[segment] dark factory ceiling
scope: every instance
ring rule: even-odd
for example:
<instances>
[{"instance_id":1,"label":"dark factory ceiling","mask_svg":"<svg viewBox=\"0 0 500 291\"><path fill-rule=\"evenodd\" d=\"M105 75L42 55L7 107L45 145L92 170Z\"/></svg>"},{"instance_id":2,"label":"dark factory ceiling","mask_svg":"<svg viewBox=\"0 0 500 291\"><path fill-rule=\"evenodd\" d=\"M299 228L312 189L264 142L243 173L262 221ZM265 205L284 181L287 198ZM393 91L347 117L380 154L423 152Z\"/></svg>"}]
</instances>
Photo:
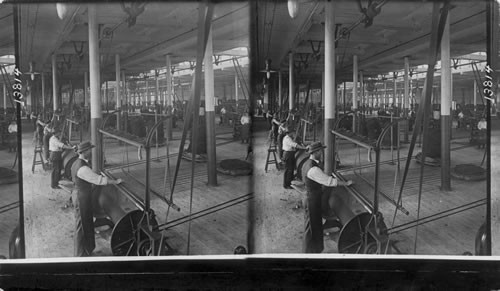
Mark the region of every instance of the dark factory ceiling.
<instances>
[{"instance_id":1,"label":"dark factory ceiling","mask_svg":"<svg viewBox=\"0 0 500 291\"><path fill-rule=\"evenodd\" d=\"M410 67L427 64L431 31L432 1L373 1L383 3L380 13L373 18L373 23L367 27L362 23L354 25L363 18L358 2L366 8L367 1L335 1L335 22L338 28L338 39L336 51L337 65L337 80L342 81L352 81L352 72L353 54L358 56L359 69L367 77L377 78L380 74L387 74L404 69L404 56L409 58ZM288 52L295 52L294 61L300 69L296 77L299 83L310 81L313 87L321 88L321 74L324 69L324 31L325 11L323 1L298 0L298 15L293 19L289 16L287 2L277 1L257 1L256 29L258 36L258 70L265 70L265 59L272 60L272 69L288 71ZM457 58L467 54L486 51L486 1L452 1L452 8L450 12L450 42L451 58ZM320 48L320 57L315 58L312 51ZM340 37L342 32L349 32Z\"/></svg>"},{"instance_id":2,"label":"dark factory ceiling","mask_svg":"<svg viewBox=\"0 0 500 291\"><path fill-rule=\"evenodd\" d=\"M115 3L98 4L97 15L100 31L100 51L101 77L102 81L114 79L115 69L115 53L120 55L121 68L130 77L166 66L166 55L171 55L172 65L196 59L198 15L199 4L195 2L147 2L140 13L134 18L125 11L132 11L130 3ZM67 3L63 19L59 18L56 3L33 4L19 4L20 26L20 66L22 71L26 72L30 70L30 62L33 71L51 72L51 54L57 54L57 63L62 71L63 80L74 79L83 79L83 72L88 71L88 25L87 4ZM249 46L249 4L245 2L217 3L214 7L214 12L212 24L213 48L215 55L236 48ZM229 75L226 69L220 77ZM234 82L234 73L232 77L228 82Z\"/></svg>"}]
</instances>

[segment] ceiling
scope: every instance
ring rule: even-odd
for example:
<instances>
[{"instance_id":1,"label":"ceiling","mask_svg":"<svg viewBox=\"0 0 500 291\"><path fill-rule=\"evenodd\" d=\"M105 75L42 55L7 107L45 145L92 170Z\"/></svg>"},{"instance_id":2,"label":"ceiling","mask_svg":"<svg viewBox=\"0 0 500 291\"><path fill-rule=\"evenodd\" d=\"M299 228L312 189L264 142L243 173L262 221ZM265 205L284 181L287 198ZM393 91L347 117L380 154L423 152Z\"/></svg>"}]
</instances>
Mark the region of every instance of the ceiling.
<instances>
[{"instance_id":1,"label":"ceiling","mask_svg":"<svg viewBox=\"0 0 500 291\"><path fill-rule=\"evenodd\" d=\"M120 55L121 68L128 77L133 76L166 66L166 54L171 55L172 65L196 59L198 15L199 4L195 2L147 2L144 7L144 11L137 16L134 23L125 11L130 9L132 3L118 3L97 4L97 19L100 29L100 50L101 80L115 80L115 53ZM55 3L46 3L42 4L20 4L20 66L22 71L27 72L31 61L34 72L51 72L51 54L56 53L62 81L71 80L83 83L83 74L89 68L88 51L88 25L87 4L66 4L67 11L63 19L59 19ZM213 48L215 55L237 47L249 47L249 5L244 1L234 3L217 3L214 7L214 12L212 24ZM226 71L215 77L221 79L229 73ZM227 82L234 82L234 73L228 78Z\"/></svg>"},{"instance_id":2,"label":"ceiling","mask_svg":"<svg viewBox=\"0 0 500 291\"><path fill-rule=\"evenodd\" d=\"M429 47L431 31L431 18L433 6L432 1L397 1L389 0L384 3L379 14L374 17L372 26L367 27L362 23L354 27L345 37L338 39L336 51L337 62L336 77L338 81L352 81L352 72L353 54L358 56L359 69L367 77L376 77L380 74L386 74L402 70L404 66L404 56L409 58L410 67L426 64L429 56ZM272 60L272 69L288 71L288 53L293 50L296 69L296 80L300 83L311 82L312 87L321 88L321 74L324 70L324 32L325 10L323 1L299 0L298 14L293 20L289 15L286 1L258 1L256 5L257 21L256 29L258 36L258 62L259 70L264 70L266 58ZM486 51L486 1L452 1L452 8L450 12L450 49L452 58L479 51ZM362 17L357 1L338 0L334 3L335 21L339 33L355 25ZM319 58L314 58L313 49L320 49ZM363 7L367 7L367 1L360 1Z\"/></svg>"},{"instance_id":3,"label":"ceiling","mask_svg":"<svg viewBox=\"0 0 500 291\"><path fill-rule=\"evenodd\" d=\"M0 5L0 65L12 64L13 60L12 58L6 56L13 56L15 53L15 41L14 37L13 16L13 11L12 6L8 5Z\"/></svg>"}]
</instances>

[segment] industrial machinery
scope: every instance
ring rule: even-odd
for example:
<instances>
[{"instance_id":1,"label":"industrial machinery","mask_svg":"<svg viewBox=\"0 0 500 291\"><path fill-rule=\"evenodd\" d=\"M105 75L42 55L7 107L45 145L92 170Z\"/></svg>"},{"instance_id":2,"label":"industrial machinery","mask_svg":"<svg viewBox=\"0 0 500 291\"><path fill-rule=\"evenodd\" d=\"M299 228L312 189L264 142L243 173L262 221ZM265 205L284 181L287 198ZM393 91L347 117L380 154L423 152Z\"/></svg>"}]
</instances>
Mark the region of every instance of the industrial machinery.
<instances>
[{"instance_id":1,"label":"industrial machinery","mask_svg":"<svg viewBox=\"0 0 500 291\"><path fill-rule=\"evenodd\" d=\"M380 163L380 151L384 142L387 133L391 131L400 120L397 119L392 122L386 123L385 127L381 130L376 139L371 139L356 134L348 130L340 129L340 125L345 123L343 119L348 119L350 115L346 114L336 122L335 129L330 132L338 138L341 138L365 148L371 153L375 153L375 175L374 196L372 200L368 199L365 195L356 190L355 187L334 188L327 188L329 210L333 211L342 225L338 240L338 247L339 253L362 253L377 254L388 253L391 249L389 236L382 215L378 210L378 202L381 192L378 188L378 174ZM301 174L302 168L309 155L305 150L300 150L296 152L296 160L297 178L302 179ZM339 173L334 171L333 176L342 181L347 180ZM391 200L390 202L405 213L408 213L401 205ZM389 199L389 197L383 197Z\"/></svg>"}]
</instances>

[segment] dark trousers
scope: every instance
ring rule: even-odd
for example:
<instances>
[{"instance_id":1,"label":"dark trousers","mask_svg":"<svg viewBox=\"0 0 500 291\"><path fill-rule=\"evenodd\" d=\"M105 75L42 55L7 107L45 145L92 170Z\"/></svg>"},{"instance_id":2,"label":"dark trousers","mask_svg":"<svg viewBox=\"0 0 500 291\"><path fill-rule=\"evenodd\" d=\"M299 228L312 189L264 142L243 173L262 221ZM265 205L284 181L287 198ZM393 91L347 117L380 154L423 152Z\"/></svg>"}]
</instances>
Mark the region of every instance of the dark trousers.
<instances>
[{"instance_id":1,"label":"dark trousers","mask_svg":"<svg viewBox=\"0 0 500 291\"><path fill-rule=\"evenodd\" d=\"M321 196L308 193L307 196L304 207L305 209L305 227L303 243L303 253L320 253L324 250L322 217L321 213L322 209Z\"/></svg>"},{"instance_id":2,"label":"dark trousers","mask_svg":"<svg viewBox=\"0 0 500 291\"><path fill-rule=\"evenodd\" d=\"M9 140L8 144L9 148L9 152L13 151L14 153L17 149L17 132L11 132L13 133L9 133L8 140Z\"/></svg>"},{"instance_id":3,"label":"dark trousers","mask_svg":"<svg viewBox=\"0 0 500 291\"><path fill-rule=\"evenodd\" d=\"M283 187L287 187L291 186L291 180L292 182L294 176L295 162L295 152L293 151L285 151L284 154L285 167L284 178Z\"/></svg>"},{"instance_id":4,"label":"dark trousers","mask_svg":"<svg viewBox=\"0 0 500 291\"><path fill-rule=\"evenodd\" d=\"M279 158L282 159L283 157L283 153L284 153L282 148L283 140L285 136L285 134L278 134L278 146Z\"/></svg>"},{"instance_id":5,"label":"dark trousers","mask_svg":"<svg viewBox=\"0 0 500 291\"><path fill-rule=\"evenodd\" d=\"M45 159L49 159L49 140L52 135L53 134L45 134L47 135L43 135L43 151Z\"/></svg>"},{"instance_id":6,"label":"dark trousers","mask_svg":"<svg viewBox=\"0 0 500 291\"><path fill-rule=\"evenodd\" d=\"M77 257L83 257L90 256L95 248L95 242L92 203L92 191L87 191L76 188L73 192L73 198L75 209L75 215L76 227L74 237L74 255Z\"/></svg>"},{"instance_id":7,"label":"dark trousers","mask_svg":"<svg viewBox=\"0 0 500 291\"><path fill-rule=\"evenodd\" d=\"M58 151L59 152L52 151L54 152L50 152L50 158L53 164L53 170L51 174L51 187L57 187L61 176L62 164L62 157L61 159L62 152Z\"/></svg>"}]
</instances>

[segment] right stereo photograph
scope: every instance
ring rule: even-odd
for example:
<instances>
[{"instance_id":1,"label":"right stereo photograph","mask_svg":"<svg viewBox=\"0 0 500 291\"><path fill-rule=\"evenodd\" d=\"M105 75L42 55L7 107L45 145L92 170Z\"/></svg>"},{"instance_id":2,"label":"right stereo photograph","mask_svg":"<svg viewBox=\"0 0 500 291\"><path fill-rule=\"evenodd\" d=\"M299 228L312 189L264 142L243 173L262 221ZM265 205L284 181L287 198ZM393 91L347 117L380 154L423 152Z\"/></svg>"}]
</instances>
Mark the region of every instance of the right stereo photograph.
<instances>
[{"instance_id":1,"label":"right stereo photograph","mask_svg":"<svg viewBox=\"0 0 500 291\"><path fill-rule=\"evenodd\" d=\"M496 255L500 249L494 242L500 238L500 196L498 192L500 121L496 110L497 88L499 13L497 1L310 1L256 1L253 8L252 31L254 44L252 53L254 90L253 109L254 197L251 211L252 253L306 253L442 255Z\"/></svg>"}]
</instances>

